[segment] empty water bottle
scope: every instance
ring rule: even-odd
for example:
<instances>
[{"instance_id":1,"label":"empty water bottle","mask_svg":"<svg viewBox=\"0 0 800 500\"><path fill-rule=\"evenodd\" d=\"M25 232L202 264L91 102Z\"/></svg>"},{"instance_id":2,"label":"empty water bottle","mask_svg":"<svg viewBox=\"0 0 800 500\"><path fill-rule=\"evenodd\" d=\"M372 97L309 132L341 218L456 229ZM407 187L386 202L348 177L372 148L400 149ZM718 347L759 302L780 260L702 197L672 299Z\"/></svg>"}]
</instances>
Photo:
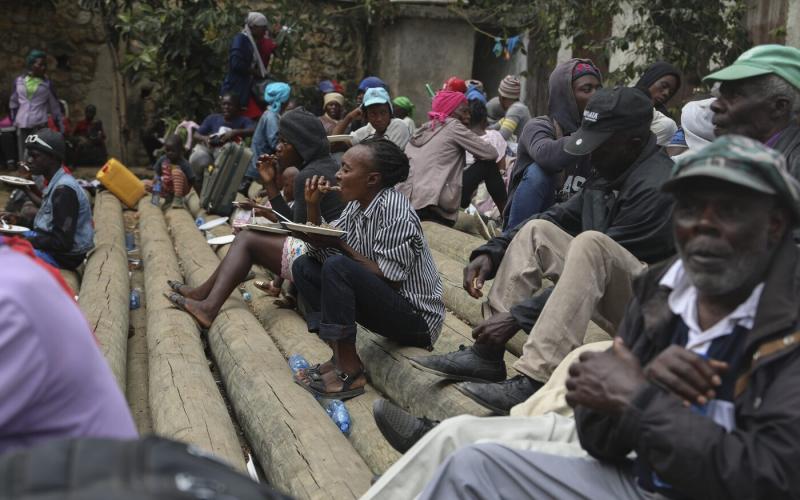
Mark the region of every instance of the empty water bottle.
<instances>
[{"instance_id":1,"label":"empty water bottle","mask_svg":"<svg viewBox=\"0 0 800 500\"><path fill-rule=\"evenodd\" d=\"M326 411L330 417L337 426L345 435L349 436L351 428L351 420L348 409L341 400L335 399L329 401L325 406Z\"/></svg>"},{"instance_id":2,"label":"empty water bottle","mask_svg":"<svg viewBox=\"0 0 800 500\"><path fill-rule=\"evenodd\" d=\"M132 233L126 232L125 234L125 238L126 250L129 251L133 250L135 247L135 235Z\"/></svg>"},{"instance_id":3,"label":"empty water bottle","mask_svg":"<svg viewBox=\"0 0 800 500\"><path fill-rule=\"evenodd\" d=\"M196 226L199 227L206 223L205 222L204 218L198 216L195 221Z\"/></svg>"},{"instance_id":4,"label":"empty water bottle","mask_svg":"<svg viewBox=\"0 0 800 500\"><path fill-rule=\"evenodd\" d=\"M289 357L288 362L290 368L293 374L297 374L298 371L302 369L307 369L311 366L306 359L302 355L298 354L294 354Z\"/></svg>"},{"instance_id":5,"label":"empty water bottle","mask_svg":"<svg viewBox=\"0 0 800 500\"><path fill-rule=\"evenodd\" d=\"M160 176L156 176L152 188L152 194L151 203L156 206L159 206L160 202L161 184Z\"/></svg>"},{"instance_id":6,"label":"empty water bottle","mask_svg":"<svg viewBox=\"0 0 800 500\"><path fill-rule=\"evenodd\" d=\"M138 309L140 306L140 292L138 288L134 288L131 292L130 296L130 300L129 309L132 310Z\"/></svg>"}]
</instances>

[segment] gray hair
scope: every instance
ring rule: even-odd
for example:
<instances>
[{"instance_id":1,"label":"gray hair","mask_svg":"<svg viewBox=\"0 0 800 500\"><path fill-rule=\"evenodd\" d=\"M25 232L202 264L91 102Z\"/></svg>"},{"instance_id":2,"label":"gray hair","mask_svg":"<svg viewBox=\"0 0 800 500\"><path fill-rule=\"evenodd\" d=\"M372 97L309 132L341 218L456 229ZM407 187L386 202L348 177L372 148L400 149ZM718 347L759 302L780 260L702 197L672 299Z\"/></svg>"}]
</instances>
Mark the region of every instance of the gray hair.
<instances>
[{"instance_id":1,"label":"gray hair","mask_svg":"<svg viewBox=\"0 0 800 500\"><path fill-rule=\"evenodd\" d=\"M790 116L793 117L800 113L800 91L786 80L776 74L772 73L762 76L753 78L752 82L748 82L748 90L752 90L755 93L761 94L770 99L781 97L789 101Z\"/></svg>"}]
</instances>

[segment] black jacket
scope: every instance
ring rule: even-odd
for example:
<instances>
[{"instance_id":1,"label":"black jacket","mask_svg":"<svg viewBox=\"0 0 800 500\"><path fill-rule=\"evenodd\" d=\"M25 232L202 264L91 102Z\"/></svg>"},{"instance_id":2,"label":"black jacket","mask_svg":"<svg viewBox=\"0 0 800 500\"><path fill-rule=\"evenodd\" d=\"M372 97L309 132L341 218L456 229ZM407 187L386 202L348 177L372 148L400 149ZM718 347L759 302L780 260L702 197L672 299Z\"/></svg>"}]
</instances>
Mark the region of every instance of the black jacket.
<instances>
[{"instance_id":1,"label":"black jacket","mask_svg":"<svg viewBox=\"0 0 800 500\"><path fill-rule=\"evenodd\" d=\"M651 135L647 145L634 163L618 178L612 181L601 178L592 179L585 184L583 189L568 200L528 219L516 227L489 241L472 252L470 260L483 253L491 258L493 266L490 278L494 277L509 244L520 228L529 221L535 219L549 220L574 237L583 231L594 230L607 234L639 259L648 263L658 262L675 254L671 223L673 197L661 191L661 186L670 176L674 162L657 146L655 136ZM534 303L538 299L532 298L512 307L511 312L523 328L535 321L534 312L542 307Z\"/></svg>"},{"instance_id":2,"label":"black jacket","mask_svg":"<svg viewBox=\"0 0 800 500\"><path fill-rule=\"evenodd\" d=\"M646 384L635 397L632 408L619 417L609 416L580 407L575 410L577 428L581 444L588 453L602 461L622 462L630 451L634 451L665 481L686 498L709 499L800 498L800 475L797 470L800 458L800 341L752 363L741 362L736 378L749 367L753 369L747 388L734 400L736 427L730 434L710 419L685 408L679 398L650 383ZM752 330L748 333L743 359L750 360L761 343L782 338L798 330L798 312L800 301L800 250L786 237L777 251L768 272ZM618 333L644 366L669 345L678 317L672 314L666 301L671 290L658 284L669 266L670 262L650 269L634 283L634 293Z\"/></svg>"}]
</instances>

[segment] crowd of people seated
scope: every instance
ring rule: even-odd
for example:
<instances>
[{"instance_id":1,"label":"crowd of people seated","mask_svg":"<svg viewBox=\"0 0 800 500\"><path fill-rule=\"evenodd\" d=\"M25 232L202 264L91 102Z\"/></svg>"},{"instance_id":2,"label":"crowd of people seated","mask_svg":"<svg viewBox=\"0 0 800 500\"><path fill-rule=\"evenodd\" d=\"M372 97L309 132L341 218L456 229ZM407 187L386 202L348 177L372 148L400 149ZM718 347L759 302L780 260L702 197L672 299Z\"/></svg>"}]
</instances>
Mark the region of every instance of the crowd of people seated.
<instances>
[{"instance_id":1,"label":"crowd of people seated","mask_svg":"<svg viewBox=\"0 0 800 500\"><path fill-rule=\"evenodd\" d=\"M602 73L589 58L573 58L556 65L550 76L547 115L531 117L519 76L506 75L490 96L480 81L452 77L432 97L427 120L415 121L415 104L377 76L364 77L351 97L335 79L319 84L323 107L319 116L292 102L292 85L269 80L269 60L275 47L265 16L252 12L231 44L228 73L220 89L220 112L207 116L185 136L170 134L153 169L166 207L181 209L190 190L201 191L204 176L227 148L247 148L253 153L239 192L259 194L240 206L256 216L342 230L341 237L291 231L283 234L238 229L229 250L212 275L197 288L174 280L164 284L168 300L209 329L229 296L258 264L277 278L257 285L303 315L308 329L330 346L331 359L295 373L293 381L317 397L345 399L361 396L369 375L355 343L361 326L400 345L433 350L445 320L444 287L423 230L422 220L456 228L469 207L492 205L493 211L477 211L497 229L472 251L463 273L463 289L480 305L484 320L473 327L474 343L449 353L412 356L409 364L446 382L497 417L457 417L440 422L411 414L388 400L377 400L373 417L386 440L405 455L378 479L364 498L782 498L800 495L800 479L792 472L799 452L800 391L793 378L800 361L798 322L800 291L800 49L779 45L758 45L703 79L712 93L689 96L680 110L667 108L681 88L683 76L671 63L656 61L630 86L605 87ZM42 68L44 56L34 52L11 100L32 174L45 180L41 190L29 187L30 199L0 219L32 227L24 242L0 237L0 267L11 273L0 284L0 369L8 374L0 383L22 395L0 405L0 449L31 445L50 436L136 437L129 414L71 298L61 288L52 268L76 269L94 245L90 202L64 163L67 149L64 133L46 128L48 113L63 125L62 115ZM105 137L91 106L71 134L85 147L97 147ZM43 298L75 322L63 332L29 307ZM527 337L511 377L505 361L507 344L521 330ZM591 321L614 339L583 345ZM88 360L79 367L59 367L75 357Z\"/></svg>"}]
</instances>

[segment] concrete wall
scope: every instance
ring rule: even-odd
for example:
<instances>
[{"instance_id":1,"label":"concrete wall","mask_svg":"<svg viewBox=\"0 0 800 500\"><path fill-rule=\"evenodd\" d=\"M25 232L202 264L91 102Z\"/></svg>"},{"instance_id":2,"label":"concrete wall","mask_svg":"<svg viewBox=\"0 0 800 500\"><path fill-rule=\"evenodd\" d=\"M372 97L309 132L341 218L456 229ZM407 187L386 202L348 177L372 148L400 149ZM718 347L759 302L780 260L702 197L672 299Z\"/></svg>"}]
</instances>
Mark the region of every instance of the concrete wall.
<instances>
[{"instance_id":1,"label":"concrete wall","mask_svg":"<svg viewBox=\"0 0 800 500\"><path fill-rule=\"evenodd\" d=\"M472 74L475 43L475 32L466 22L456 19L437 19L410 17L404 17L391 24L374 28L370 36L368 69L389 83L392 96L404 95L409 97L416 106L415 120L419 123L425 122L427 113L430 109L430 98L424 86L428 82L436 91L450 75L465 78Z\"/></svg>"}]
</instances>

